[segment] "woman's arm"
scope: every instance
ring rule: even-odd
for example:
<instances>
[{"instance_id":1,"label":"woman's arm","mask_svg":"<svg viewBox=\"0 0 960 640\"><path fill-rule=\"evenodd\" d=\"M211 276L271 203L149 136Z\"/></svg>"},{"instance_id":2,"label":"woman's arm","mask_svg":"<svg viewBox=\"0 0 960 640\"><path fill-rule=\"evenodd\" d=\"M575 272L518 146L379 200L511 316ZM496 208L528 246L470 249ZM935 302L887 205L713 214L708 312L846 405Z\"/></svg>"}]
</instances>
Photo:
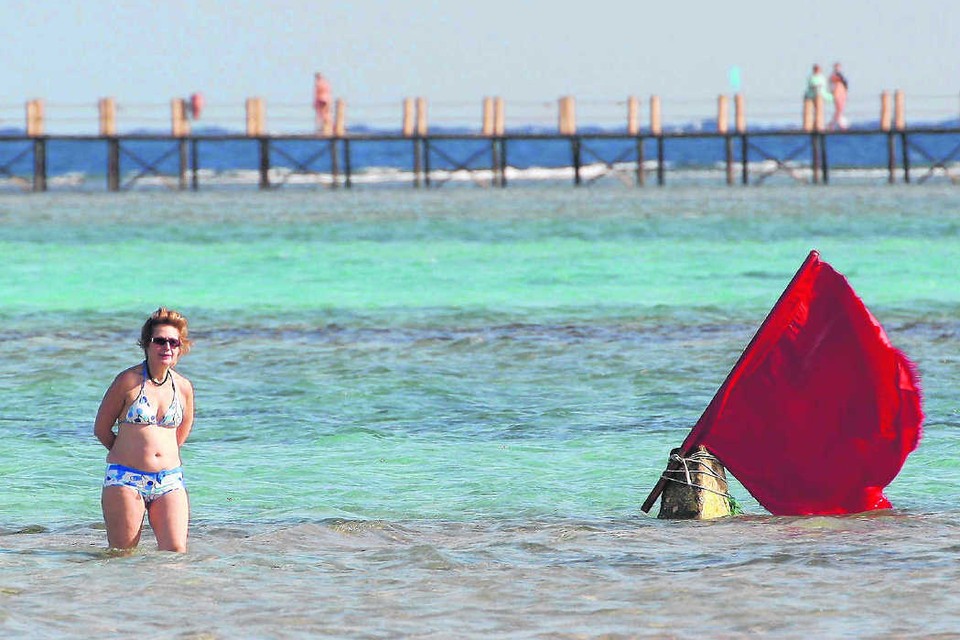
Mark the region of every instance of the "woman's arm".
<instances>
[{"instance_id":1,"label":"woman's arm","mask_svg":"<svg viewBox=\"0 0 960 640\"><path fill-rule=\"evenodd\" d=\"M184 377L180 376L179 382L179 386L184 398L184 404L183 419L177 430L177 442L178 446L182 446L187 439L191 431L194 419L194 391L192 385L189 380Z\"/></svg>"},{"instance_id":2,"label":"woman's arm","mask_svg":"<svg viewBox=\"0 0 960 640\"><path fill-rule=\"evenodd\" d=\"M125 372L117 376L106 392L101 402L94 424L94 435L109 451L112 447L116 438L113 432L113 426L117 421L123 408L125 397L124 385L121 383Z\"/></svg>"}]
</instances>

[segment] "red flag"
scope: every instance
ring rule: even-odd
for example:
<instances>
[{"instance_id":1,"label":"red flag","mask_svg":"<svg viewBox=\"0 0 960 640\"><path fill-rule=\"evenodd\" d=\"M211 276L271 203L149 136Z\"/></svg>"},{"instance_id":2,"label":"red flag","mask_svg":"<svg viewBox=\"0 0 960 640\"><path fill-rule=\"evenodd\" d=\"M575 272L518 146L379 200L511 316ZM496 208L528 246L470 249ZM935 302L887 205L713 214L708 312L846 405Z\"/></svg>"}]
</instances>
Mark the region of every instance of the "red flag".
<instances>
[{"instance_id":1,"label":"red flag","mask_svg":"<svg viewBox=\"0 0 960 640\"><path fill-rule=\"evenodd\" d=\"M891 344L883 329L843 277L812 250L681 447L686 452L701 444L707 447L766 509L775 515L839 514L892 507L882 492L900 470L906 458L919 442L923 417L919 384L912 362Z\"/></svg>"}]
</instances>

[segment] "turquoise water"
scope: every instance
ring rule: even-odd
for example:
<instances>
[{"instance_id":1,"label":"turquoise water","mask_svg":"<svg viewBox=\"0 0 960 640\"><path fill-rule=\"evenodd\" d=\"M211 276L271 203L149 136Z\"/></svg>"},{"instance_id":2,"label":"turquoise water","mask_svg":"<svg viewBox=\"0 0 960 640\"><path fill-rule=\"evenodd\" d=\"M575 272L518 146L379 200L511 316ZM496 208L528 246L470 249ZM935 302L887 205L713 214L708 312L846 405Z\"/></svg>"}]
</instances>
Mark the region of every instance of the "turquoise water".
<instances>
[{"instance_id":1,"label":"turquoise water","mask_svg":"<svg viewBox=\"0 0 960 640\"><path fill-rule=\"evenodd\" d=\"M960 307L960 199L954 186L586 189L556 188L168 194L46 194L0 198L0 613L4 636L44 637L136 631L138 622L160 620L159 637L619 636L688 634L873 635L955 631L960 625L957 529ZM640 513L637 507L811 247L846 276L898 345L916 362L922 375L927 417L923 442L886 493L897 509L891 514L837 518L772 518L734 482L748 516L717 523L660 522ZM192 505L191 552L177 559L152 551L151 535L133 558L105 557L98 491L105 452L91 434L101 394L118 371L142 358L135 344L142 319L162 303L187 314L196 346L177 368L197 387L197 423L183 454ZM115 618L118 581L135 615ZM171 602L170 583L192 599L190 612ZM912 616L900 620L893 598Z\"/></svg>"}]
</instances>

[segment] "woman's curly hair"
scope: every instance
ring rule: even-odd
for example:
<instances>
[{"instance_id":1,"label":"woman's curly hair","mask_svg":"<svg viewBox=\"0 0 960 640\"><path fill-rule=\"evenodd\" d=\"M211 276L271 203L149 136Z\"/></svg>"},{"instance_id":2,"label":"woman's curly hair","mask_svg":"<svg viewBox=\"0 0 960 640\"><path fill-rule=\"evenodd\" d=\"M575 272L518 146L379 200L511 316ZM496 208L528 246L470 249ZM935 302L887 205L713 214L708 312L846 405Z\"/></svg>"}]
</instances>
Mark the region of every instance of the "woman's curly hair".
<instances>
[{"instance_id":1,"label":"woman's curly hair","mask_svg":"<svg viewBox=\"0 0 960 640\"><path fill-rule=\"evenodd\" d=\"M186 355L189 351L192 343L188 336L188 322L185 316L176 311L164 307L160 307L147 319L142 328L138 345L146 351L152 339L154 330L157 326L166 325L174 327L179 331L181 343L180 352L181 356Z\"/></svg>"}]
</instances>

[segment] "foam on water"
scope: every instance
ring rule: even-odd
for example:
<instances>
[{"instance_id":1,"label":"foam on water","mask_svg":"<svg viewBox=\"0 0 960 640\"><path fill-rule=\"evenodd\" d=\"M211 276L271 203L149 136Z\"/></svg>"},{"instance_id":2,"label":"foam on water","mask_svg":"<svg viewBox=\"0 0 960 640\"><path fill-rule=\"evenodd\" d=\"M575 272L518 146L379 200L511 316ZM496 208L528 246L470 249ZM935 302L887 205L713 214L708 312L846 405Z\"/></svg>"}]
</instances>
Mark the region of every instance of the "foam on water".
<instances>
[{"instance_id":1,"label":"foam on water","mask_svg":"<svg viewBox=\"0 0 960 640\"><path fill-rule=\"evenodd\" d=\"M811 184L814 178L809 162L764 160L751 160L746 167L749 184ZM291 188L344 186L346 178L342 170L336 174L324 169L302 170L280 166L266 172L271 186ZM721 161L679 166L667 160L664 164L666 183L673 185L721 186L726 181L726 165ZM408 169L389 166L371 166L352 171L349 182L358 188L373 186L403 186L428 183L427 177ZM573 184L576 174L572 166L539 166L535 164L527 167L506 166L503 177L511 185ZM634 188L637 182L636 164L624 162L587 162L580 167L580 181L587 184L600 182ZM200 169L195 173L199 189L257 188L261 180L259 171L252 169ZM490 187L495 185L497 177L489 167L454 168L431 168L428 181L433 186L452 185ZM96 192L106 190L106 178L100 174L71 171L48 177L47 188L53 191ZM842 165L829 170L829 181L836 184L883 185L890 175L887 167L862 167ZM169 173L164 175L128 173L119 178L125 189L148 190L178 190L180 181L172 168ZM943 166L921 165L913 167L913 180L933 180L954 182L960 163L947 162ZM0 191L30 191L32 181L22 176L0 177ZM658 165L655 160L646 160L641 164L646 183L655 184ZM741 183L742 164L735 162L733 166L735 184ZM895 180L902 181L902 169L896 169ZM193 172L187 172L188 183L193 181Z\"/></svg>"}]
</instances>

